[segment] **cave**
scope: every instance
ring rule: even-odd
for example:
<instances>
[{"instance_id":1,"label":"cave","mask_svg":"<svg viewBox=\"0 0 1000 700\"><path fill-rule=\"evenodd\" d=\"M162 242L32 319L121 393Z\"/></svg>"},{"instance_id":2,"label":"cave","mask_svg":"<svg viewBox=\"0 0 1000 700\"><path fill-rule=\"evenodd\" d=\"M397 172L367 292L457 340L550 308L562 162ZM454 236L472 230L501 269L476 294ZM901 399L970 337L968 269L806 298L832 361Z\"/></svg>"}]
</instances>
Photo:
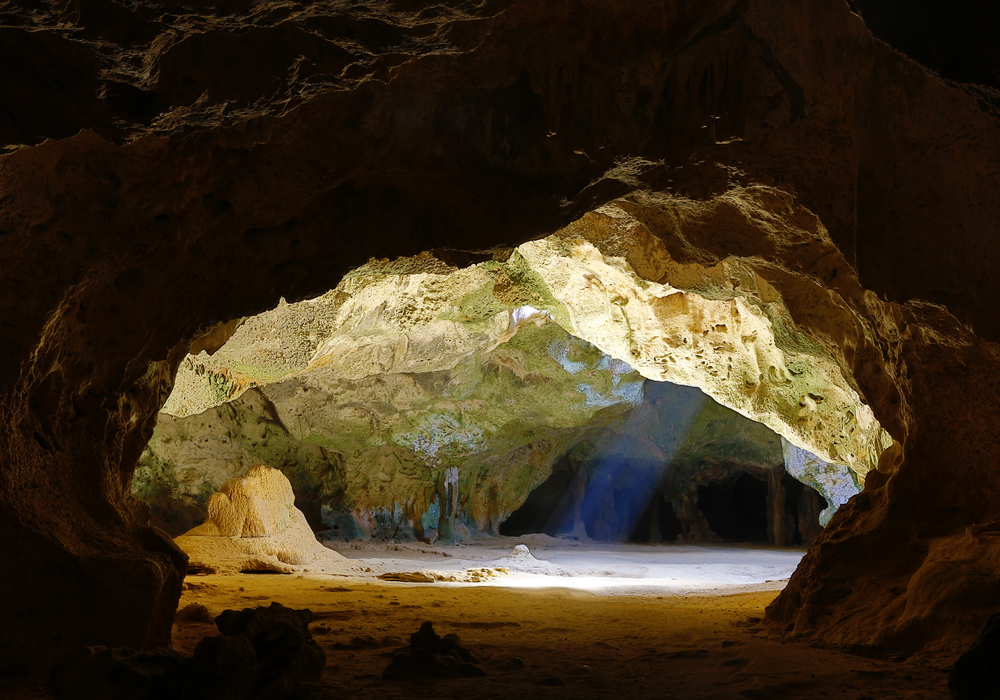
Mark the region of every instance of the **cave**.
<instances>
[{"instance_id":1,"label":"cave","mask_svg":"<svg viewBox=\"0 0 1000 700\"><path fill-rule=\"evenodd\" d=\"M224 610L271 602L315 608L322 616L270 611L310 644L308 689L392 695L381 653L405 646L415 610L441 612L440 631L495 650L479 668L519 693L569 683L597 694L672 682L687 697L709 697L713 682L748 696L909 693L913 697L989 698L997 688L974 668L995 635L1000 578L995 427L1000 420L999 283L1000 79L996 12L890 0L625 2L313 3L75 0L48 4L14 0L0 7L0 86L10 98L0 112L0 586L0 694L18 699L78 696L99 667L150 695L150 663L205 692L219 677L192 672L212 649L249 650L233 631L195 651ZM754 547L730 544L748 531L719 524L753 500ZM526 549L469 558L477 542L518 540ZM357 679L341 671L356 662L315 666L321 655L357 654ZM473 677L438 680L450 694L477 694ZM597 639L620 668L581 652ZM565 504L557 494L573 491L573 529L565 533ZM494 610L497 625L447 612ZM760 483L766 485L766 544L760 538ZM270 500L248 516L257 479ZM337 582L348 569L366 584Z\"/></svg>"}]
</instances>

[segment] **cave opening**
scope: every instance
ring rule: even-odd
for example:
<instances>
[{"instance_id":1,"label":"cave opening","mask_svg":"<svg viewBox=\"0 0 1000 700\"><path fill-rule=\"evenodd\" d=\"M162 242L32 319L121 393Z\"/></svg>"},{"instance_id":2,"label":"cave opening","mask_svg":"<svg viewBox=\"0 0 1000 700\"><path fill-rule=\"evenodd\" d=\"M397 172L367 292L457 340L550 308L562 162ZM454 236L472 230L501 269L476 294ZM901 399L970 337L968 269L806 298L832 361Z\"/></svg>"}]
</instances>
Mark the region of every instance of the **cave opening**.
<instances>
[{"instance_id":1,"label":"cave opening","mask_svg":"<svg viewBox=\"0 0 1000 700\"><path fill-rule=\"evenodd\" d=\"M697 488L697 506L713 531L722 537L736 542L759 543L768 543L767 503L768 499L768 485L766 479L747 471L741 471L722 481L716 481L702 485Z\"/></svg>"},{"instance_id":2,"label":"cave opening","mask_svg":"<svg viewBox=\"0 0 1000 700\"><path fill-rule=\"evenodd\" d=\"M501 536L516 537L536 533L542 533L555 537L567 535L574 531L573 489L576 473L571 461L564 457L552 467L552 474L529 494L523 505L500 524L498 531Z\"/></svg>"},{"instance_id":3,"label":"cave opening","mask_svg":"<svg viewBox=\"0 0 1000 700\"><path fill-rule=\"evenodd\" d=\"M504 263L480 264L457 270L429 256L371 263L347 275L337 288L318 298L291 304L230 324L231 336L212 354L203 351L186 357L133 478L132 491L151 505L153 523L176 537L199 526L210 496L257 464L271 465L288 477L298 510L322 543L391 542L451 543L538 533L605 543L738 542L792 546L811 543L836 507L860 490L862 475L885 443L885 434L835 365L802 341L767 340L790 322L779 298L767 291L768 308L685 293L666 285L637 284L590 242L546 240L522 245ZM575 298L594 294L595 309L608 302L593 281L596 270L630 307L652 309L673 344L665 359L619 348L610 307L581 325L573 320ZM576 274L583 289L563 283L563 297L552 297L550 269ZM832 432L833 418L852 429Z\"/></svg>"}]
</instances>

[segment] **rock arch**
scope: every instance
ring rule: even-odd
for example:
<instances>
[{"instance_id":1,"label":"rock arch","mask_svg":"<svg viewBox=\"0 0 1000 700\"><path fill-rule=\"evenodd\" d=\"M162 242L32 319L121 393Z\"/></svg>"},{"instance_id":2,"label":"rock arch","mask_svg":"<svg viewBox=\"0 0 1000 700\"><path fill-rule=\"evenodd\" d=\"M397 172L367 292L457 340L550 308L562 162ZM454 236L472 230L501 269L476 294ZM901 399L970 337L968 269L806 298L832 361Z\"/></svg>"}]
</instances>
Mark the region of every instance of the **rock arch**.
<instances>
[{"instance_id":1,"label":"rock arch","mask_svg":"<svg viewBox=\"0 0 1000 700\"><path fill-rule=\"evenodd\" d=\"M4 276L0 292L0 527L8 573L0 581L3 599L23 601L0 612L0 667L44 671L53 655L78 644L149 646L167 642L184 559L148 522L148 510L128 493L132 472L187 351L220 343L216 324L322 292L367 259L432 251L463 264L561 228L611 200L654 234L677 264L677 289L689 263L712 270L731 257L781 297L794 324L829 352L898 444L882 453L863 494L837 513L768 615L828 641L947 648L967 642L995 603L975 598L1000 577L994 562L996 402L1000 371L996 235L1000 128L969 90L946 85L871 36L845 2L747 3L498 2L433 20L434 31L417 36L406 10L388 7L356 37L359 51L336 48L337 22L324 25L316 10L261 16L253 34L227 29L253 19L225 5L206 16L219 32L193 32L162 6L118 18L130 44L74 4L23 18L27 27L0 27L0 55L13 61L26 51L45 57L42 80L17 70L2 78L27 94L0 123L0 261ZM200 57L222 52L254 58L262 70L222 77L193 70ZM306 29L314 38L307 68L295 43ZM788 238L782 228L818 232L817 218L829 236ZM134 70L135 46L143 47L147 70Z\"/></svg>"}]
</instances>

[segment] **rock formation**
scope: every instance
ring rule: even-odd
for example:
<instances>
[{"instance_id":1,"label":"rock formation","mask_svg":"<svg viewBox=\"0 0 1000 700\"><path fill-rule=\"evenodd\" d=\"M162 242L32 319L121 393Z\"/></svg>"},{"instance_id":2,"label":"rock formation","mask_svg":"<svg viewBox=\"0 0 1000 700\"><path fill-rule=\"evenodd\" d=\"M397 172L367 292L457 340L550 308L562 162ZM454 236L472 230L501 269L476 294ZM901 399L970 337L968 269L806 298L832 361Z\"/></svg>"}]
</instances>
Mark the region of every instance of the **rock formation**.
<instances>
[{"instance_id":1,"label":"rock formation","mask_svg":"<svg viewBox=\"0 0 1000 700\"><path fill-rule=\"evenodd\" d=\"M189 557L188 570L192 572L243 571L341 571L349 566L344 557L324 547L316 540L303 515L293 504L294 498L289 480L278 470L264 465L255 465L243 477L226 481L221 490L207 498L208 516L204 523L176 538L175 542Z\"/></svg>"},{"instance_id":2,"label":"rock formation","mask_svg":"<svg viewBox=\"0 0 1000 700\"><path fill-rule=\"evenodd\" d=\"M208 500L208 517L205 524L215 526L218 535L229 537L261 537L275 535L288 528L293 517L294 495L288 479L278 470L262 465L256 465L250 469L243 478L226 481L220 492L213 494Z\"/></svg>"},{"instance_id":3,"label":"rock formation","mask_svg":"<svg viewBox=\"0 0 1000 700\"><path fill-rule=\"evenodd\" d=\"M149 521L149 509L130 493L133 472L186 354L216 350L233 328L218 325L324 292L367 259L429 252L458 267L504 255L510 247L583 220L591 227L625 213L670 255L668 267L635 265L636 295L617 296L616 277L596 275L608 295L607 353L630 352L624 325L658 319L630 314L645 281L679 290L721 288L743 319L754 297L781 299L777 324L827 358L894 441L866 476L865 491L840 508L768 615L772 620L831 642L954 649L972 640L997 604L995 432L1000 373L996 221L1000 220L1000 136L992 87L949 84L873 37L848 3L839 0L668 2L492 2L424 7L378 0L341 6L217 3L197 14L174 1L125 5L74 1L49 5L8 2L0 13L0 82L11 99L0 117L0 534L7 566L0 587L5 606L0 619L0 669L45 672L54 656L79 645L150 648L168 643L185 557ZM796 375L770 350L758 365L797 391L762 395L768 414L803 408L804 431L817 431L809 391L798 392ZM671 336L667 331L644 361L651 372ZM711 326L699 347L708 353L719 331ZM234 378L220 378L219 395L231 395ZM588 319L566 304L578 332ZM566 285L585 290L575 272Z\"/></svg>"},{"instance_id":4,"label":"rock formation","mask_svg":"<svg viewBox=\"0 0 1000 700\"><path fill-rule=\"evenodd\" d=\"M418 631L410 635L409 646L398 651L384 671L383 677L392 680L409 680L425 678L468 678L486 676L485 672L478 664L482 663L468 648L463 645L457 634L451 633L442 637L435 632L431 622L424 622Z\"/></svg>"}]
</instances>

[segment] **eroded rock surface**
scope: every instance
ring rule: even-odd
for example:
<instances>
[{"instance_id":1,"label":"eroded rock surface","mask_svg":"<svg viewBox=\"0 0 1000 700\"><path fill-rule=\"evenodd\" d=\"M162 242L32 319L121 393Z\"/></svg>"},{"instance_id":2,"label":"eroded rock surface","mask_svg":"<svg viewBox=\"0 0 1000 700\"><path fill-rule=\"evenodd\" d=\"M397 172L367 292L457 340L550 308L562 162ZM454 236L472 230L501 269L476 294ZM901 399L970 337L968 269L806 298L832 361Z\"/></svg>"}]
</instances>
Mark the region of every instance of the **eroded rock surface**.
<instances>
[{"instance_id":1,"label":"eroded rock surface","mask_svg":"<svg viewBox=\"0 0 1000 700\"><path fill-rule=\"evenodd\" d=\"M234 537L263 537L277 534L290 527L294 505L294 495L289 481L279 470L263 465L255 465L241 478L227 481L219 492L212 494L207 503L208 511L206 525L214 525L219 536Z\"/></svg>"},{"instance_id":2,"label":"eroded rock surface","mask_svg":"<svg viewBox=\"0 0 1000 700\"><path fill-rule=\"evenodd\" d=\"M219 491L208 498L208 516L204 523L173 540L189 556L188 571L205 572L275 571L288 573L301 570L330 571L343 570L349 567L344 557L322 546L316 539L301 512L295 507L291 485L281 471L264 465L255 465L242 478L228 480Z\"/></svg>"},{"instance_id":3,"label":"eroded rock surface","mask_svg":"<svg viewBox=\"0 0 1000 700\"><path fill-rule=\"evenodd\" d=\"M696 505L698 489L709 481L724 481L749 469L766 482L783 461L774 433L727 411L713 412L700 392L661 392L653 401L677 406L645 409L623 423L641 402L643 380L630 361L656 380L670 379L701 387L711 396L811 448L843 458L839 465L796 451L793 475L817 488L830 505L824 523L891 442L829 351L795 327L779 294L751 271L733 264L721 271L687 266L679 277L693 292L642 279L631 265L658 279L677 267L657 239L622 208L606 207L552 237L520 247L507 258L456 270L428 256L370 263L351 274L333 292L302 304L288 304L244 322L216 355L189 356L179 374L178 399L168 401L136 476L133 492L147 499L166 528L197 513L205 488L252 458L283 464L314 527L326 527L333 538L455 537L455 521L461 534L494 532L570 450L583 455L582 443L604 428L620 431L616 449L590 449L589 466L574 477L591 485L586 499L604 502L618 488L630 493L627 510L590 503L612 521L587 534L606 540L627 539L648 501L667 492L683 521L680 534L702 540L716 537ZM213 392L218 376L239 376L242 396L222 406L228 394ZM802 540L795 523L776 539L783 545ZM691 426L705 405L700 427L718 421L710 436ZM673 420L648 420L650 409ZM259 357L293 357L285 364ZM612 477L602 462L617 463ZM765 458L754 447L771 446ZM691 448L701 441L715 449ZM207 406L197 417L184 414Z\"/></svg>"}]
</instances>

